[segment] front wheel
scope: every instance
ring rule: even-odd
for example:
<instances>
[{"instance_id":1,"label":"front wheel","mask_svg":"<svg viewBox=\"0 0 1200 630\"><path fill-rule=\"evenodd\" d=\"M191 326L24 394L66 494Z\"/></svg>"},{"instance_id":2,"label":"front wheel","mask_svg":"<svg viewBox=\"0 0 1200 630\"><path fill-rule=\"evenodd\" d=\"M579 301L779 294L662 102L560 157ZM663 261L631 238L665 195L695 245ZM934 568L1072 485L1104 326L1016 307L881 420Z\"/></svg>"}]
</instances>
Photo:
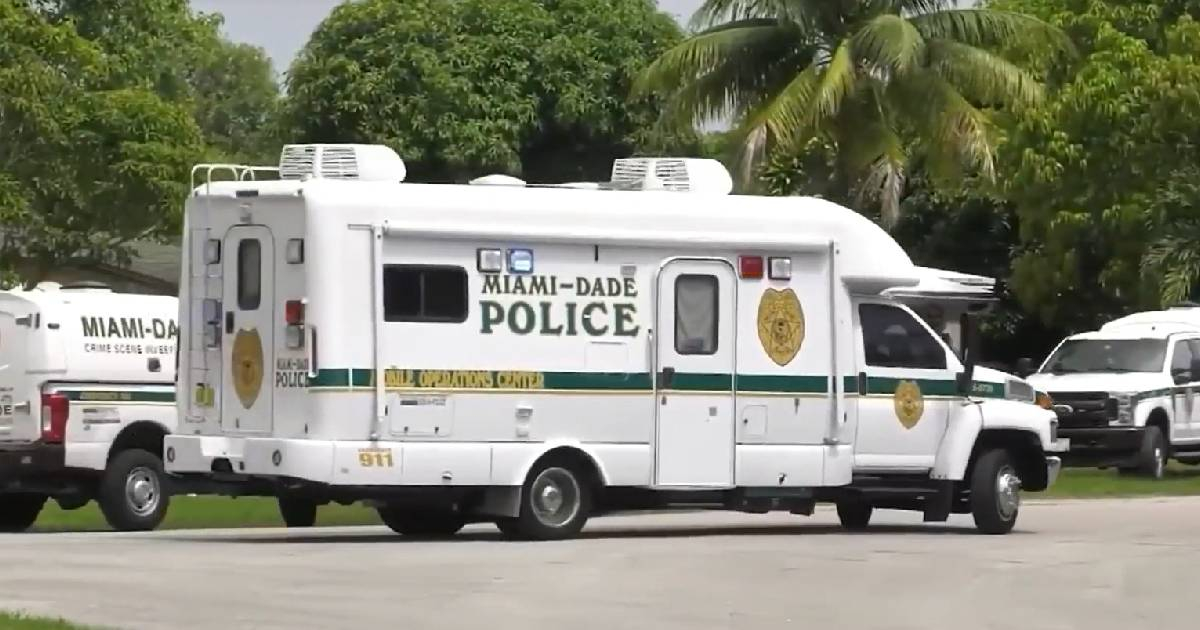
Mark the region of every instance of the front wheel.
<instances>
[{"instance_id":1,"label":"front wheel","mask_svg":"<svg viewBox=\"0 0 1200 630\"><path fill-rule=\"evenodd\" d=\"M541 463L532 470L522 488L520 510L518 517L502 519L497 522L497 527L506 537L532 540L559 540L573 537L581 531L589 517L591 508L591 496L590 487L575 465L569 462L560 460Z\"/></svg>"},{"instance_id":2,"label":"front wheel","mask_svg":"<svg viewBox=\"0 0 1200 630\"><path fill-rule=\"evenodd\" d=\"M1005 534L1011 531L1015 524L1019 511L1021 482L1010 454L1007 450L1000 448L985 451L976 461L971 479L970 492L970 505L975 524L983 534Z\"/></svg>"},{"instance_id":3,"label":"front wheel","mask_svg":"<svg viewBox=\"0 0 1200 630\"><path fill-rule=\"evenodd\" d=\"M0 532L9 533L24 532L34 524L47 500L47 496L38 494L15 493L13 494L0 494Z\"/></svg>"},{"instance_id":4,"label":"front wheel","mask_svg":"<svg viewBox=\"0 0 1200 630\"><path fill-rule=\"evenodd\" d=\"M1152 425L1146 427L1143 447L1137 472L1154 479L1162 479L1165 474L1167 459L1167 450L1166 441L1159 427Z\"/></svg>"},{"instance_id":5,"label":"front wheel","mask_svg":"<svg viewBox=\"0 0 1200 630\"><path fill-rule=\"evenodd\" d=\"M280 514L287 528L297 528L312 527L316 523L317 507L316 502L304 498L286 496L277 498Z\"/></svg>"}]
</instances>

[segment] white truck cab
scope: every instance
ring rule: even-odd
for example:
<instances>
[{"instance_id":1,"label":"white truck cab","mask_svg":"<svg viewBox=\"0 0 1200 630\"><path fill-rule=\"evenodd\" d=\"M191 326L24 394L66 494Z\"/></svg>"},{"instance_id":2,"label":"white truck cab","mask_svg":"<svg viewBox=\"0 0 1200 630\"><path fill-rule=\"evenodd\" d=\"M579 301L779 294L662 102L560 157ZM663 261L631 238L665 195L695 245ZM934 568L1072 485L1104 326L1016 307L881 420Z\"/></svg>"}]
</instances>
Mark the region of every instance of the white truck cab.
<instances>
[{"instance_id":1,"label":"white truck cab","mask_svg":"<svg viewBox=\"0 0 1200 630\"><path fill-rule=\"evenodd\" d=\"M77 509L95 498L110 525L117 530L150 530L162 520L168 505L168 490L161 460L162 438L176 427L174 387L178 302L174 296L123 294L89 284L62 286L44 282L29 290L0 291L0 531L23 531L33 524L49 497L65 509Z\"/></svg>"},{"instance_id":2,"label":"white truck cab","mask_svg":"<svg viewBox=\"0 0 1200 630\"><path fill-rule=\"evenodd\" d=\"M539 540L577 534L592 514L683 505L810 514L817 502L834 502L845 527L866 527L874 509L916 510L931 522L969 512L983 533L1007 533L1016 523L1021 492L1047 489L1058 471L1054 413L1034 404L1034 390L1020 379L966 362L888 289L918 285L921 276L904 250L878 225L854 211L817 198L730 196L730 176L717 161L670 158L618 159L609 182L529 185L513 178L489 176L464 185L405 183L403 161L386 146L287 145L280 156L279 179L258 180L261 168L203 164L184 211L183 283L180 296L180 430L164 439L167 471L215 493L275 495L288 525L311 526L319 504L363 501L376 508L384 522L402 535L450 535L469 522L492 522L507 535Z\"/></svg>"},{"instance_id":3,"label":"white truck cab","mask_svg":"<svg viewBox=\"0 0 1200 630\"><path fill-rule=\"evenodd\" d=\"M1048 392L1060 422L1060 433L1070 439L1070 449L1064 457L1064 466L1116 468L1160 479L1170 458L1189 464L1200 463L1200 308L1190 306L1132 314L1104 324L1097 330L1070 335L1061 341L1027 380L1043 391Z\"/></svg>"}]
</instances>

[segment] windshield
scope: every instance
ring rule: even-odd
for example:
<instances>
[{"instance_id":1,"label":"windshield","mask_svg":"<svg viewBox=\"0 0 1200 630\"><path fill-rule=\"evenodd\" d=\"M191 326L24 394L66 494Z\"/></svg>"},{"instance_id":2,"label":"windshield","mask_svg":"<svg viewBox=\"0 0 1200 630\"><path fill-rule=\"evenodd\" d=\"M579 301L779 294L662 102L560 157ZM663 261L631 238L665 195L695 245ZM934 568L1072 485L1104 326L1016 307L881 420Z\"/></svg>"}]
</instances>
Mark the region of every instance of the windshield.
<instances>
[{"instance_id":1,"label":"windshield","mask_svg":"<svg viewBox=\"0 0 1200 630\"><path fill-rule=\"evenodd\" d=\"M1065 341L1046 362L1041 372L1059 374L1085 372L1158 372L1162 370L1167 345L1164 339L1115 339L1109 340L1087 339Z\"/></svg>"}]
</instances>

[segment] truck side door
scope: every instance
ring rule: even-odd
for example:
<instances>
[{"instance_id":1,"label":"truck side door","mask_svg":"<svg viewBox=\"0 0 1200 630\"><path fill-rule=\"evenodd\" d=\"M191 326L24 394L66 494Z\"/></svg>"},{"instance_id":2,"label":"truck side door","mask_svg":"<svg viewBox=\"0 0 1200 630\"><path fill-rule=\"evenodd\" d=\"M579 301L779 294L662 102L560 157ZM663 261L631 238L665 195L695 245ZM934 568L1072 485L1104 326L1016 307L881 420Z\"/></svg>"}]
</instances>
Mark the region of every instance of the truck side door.
<instances>
[{"instance_id":1,"label":"truck side door","mask_svg":"<svg viewBox=\"0 0 1200 630\"><path fill-rule=\"evenodd\" d=\"M1170 373L1174 383L1172 394L1172 420L1171 435L1167 436L1171 441L1196 437L1192 430L1192 419L1196 412L1197 381L1200 381L1200 375L1192 374L1191 370L1194 356L1200 359L1200 355L1194 355L1193 351L1195 340L1178 339L1173 342Z\"/></svg>"},{"instance_id":2,"label":"truck side door","mask_svg":"<svg viewBox=\"0 0 1200 630\"><path fill-rule=\"evenodd\" d=\"M933 467L939 445L947 428L952 404L955 397L955 371L946 346L936 341L931 332L907 310L890 303L861 302L856 305L858 348L858 424L855 448L855 468L909 470L927 470Z\"/></svg>"}]
</instances>

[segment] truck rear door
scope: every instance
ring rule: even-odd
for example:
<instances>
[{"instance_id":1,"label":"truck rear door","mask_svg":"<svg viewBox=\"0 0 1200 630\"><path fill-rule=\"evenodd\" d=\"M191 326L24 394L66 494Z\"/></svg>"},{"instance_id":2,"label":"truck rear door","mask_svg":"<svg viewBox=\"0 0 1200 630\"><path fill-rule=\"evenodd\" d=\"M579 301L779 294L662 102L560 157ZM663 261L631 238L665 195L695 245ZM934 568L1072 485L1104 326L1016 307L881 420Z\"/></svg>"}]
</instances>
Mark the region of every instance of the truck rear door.
<instances>
[{"instance_id":1,"label":"truck rear door","mask_svg":"<svg viewBox=\"0 0 1200 630\"><path fill-rule=\"evenodd\" d=\"M30 314L0 312L0 442L32 442L40 436L38 420L34 410L40 409L40 401L30 399L35 394L28 386L28 342L30 327L23 322L29 322Z\"/></svg>"}]
</instances>

